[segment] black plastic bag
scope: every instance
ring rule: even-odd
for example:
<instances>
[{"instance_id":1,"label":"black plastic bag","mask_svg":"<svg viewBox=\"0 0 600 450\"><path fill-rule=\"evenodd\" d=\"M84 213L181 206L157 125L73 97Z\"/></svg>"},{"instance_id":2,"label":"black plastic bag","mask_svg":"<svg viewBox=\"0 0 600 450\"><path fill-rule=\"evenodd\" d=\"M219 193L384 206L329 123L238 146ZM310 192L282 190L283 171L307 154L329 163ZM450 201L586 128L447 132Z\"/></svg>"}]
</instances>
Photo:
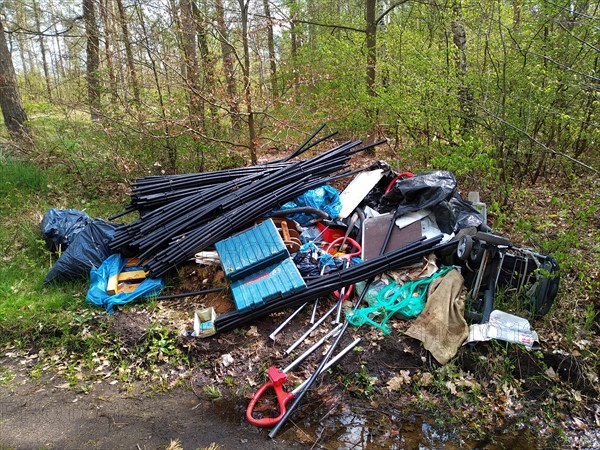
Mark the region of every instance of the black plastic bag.
<instances>
[{"instance_id":1,"label":"black plastic bag","mask_svg":"<svg viewBox=\"0 0 600 450\"><path fill-rule=\"evenodd\" d=\"M470 204L462 199L458 193L456 180L451 172L438 170L416 174L414 177L398 180L389 192L383 195L380 201L382 213L397 209L398 216L423 209L428 208L434 213L438 226L442 232L449 234L468 227L478 227L484 223L483 216Z\"/></svg>"},{"instance_id":2,"label":"black plastic bag","mask_svg":"<svg viewBox=\"0 0 600 450\"><path fill-rule=\"evenodd\" d=\"M75 209L66 209L62 210L53 208L46 212L41 221L41 230L48 250L54 252L59 249L63 251L71 244L79 232L81 232L92 220L86 213Z\"/></svg>"},{"instance_id":3,"label":"black plastic bag","mask_svg":"<svg viewBox=\"0 0 600 450\"><path fill-rule=\"evenodd\" d=\"M292 255L293 261L301 275L304 278L315 276L319 276L320 272L317 261L313 259L313 253L310 251L302 252L304 251L300 251Z\"/></svg>"},{"instance_id":4,"label":"black plastic bag","mask_svg":"<svg viewBox=\"0 0 600 450\"><path fill-rule=\"evenodd\" d=\"M112 253L110 249L109 244L118 226L105 221L101 219L95 219L82 230L76 236L67 249L55 263L44 280L44 284L48 284L54 281L61 281L81 278L89 276L92 267L99 267L106 258Z\"/></svg>"}]
</instances>

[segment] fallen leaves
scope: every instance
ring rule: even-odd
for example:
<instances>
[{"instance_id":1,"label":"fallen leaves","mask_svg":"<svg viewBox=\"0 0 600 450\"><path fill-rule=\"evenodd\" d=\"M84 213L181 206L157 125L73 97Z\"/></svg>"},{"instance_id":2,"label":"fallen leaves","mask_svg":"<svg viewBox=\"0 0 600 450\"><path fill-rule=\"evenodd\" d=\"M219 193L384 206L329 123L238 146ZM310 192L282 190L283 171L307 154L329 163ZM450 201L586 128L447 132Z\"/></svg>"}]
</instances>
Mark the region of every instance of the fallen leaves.
<instances>
[{"instance_id":1,"label":"fallen leaves","mask_svg":"<svg viewBox=\"0 0 600 450\"><path fill-rule=\"evenodd\" d=\"M398 375L395 376L388 381L386 385L389 391L396 391L401 390L402 386L411 384L411 379L410 372L406 370L401 370Z\"/></svg>"}]
</instances>

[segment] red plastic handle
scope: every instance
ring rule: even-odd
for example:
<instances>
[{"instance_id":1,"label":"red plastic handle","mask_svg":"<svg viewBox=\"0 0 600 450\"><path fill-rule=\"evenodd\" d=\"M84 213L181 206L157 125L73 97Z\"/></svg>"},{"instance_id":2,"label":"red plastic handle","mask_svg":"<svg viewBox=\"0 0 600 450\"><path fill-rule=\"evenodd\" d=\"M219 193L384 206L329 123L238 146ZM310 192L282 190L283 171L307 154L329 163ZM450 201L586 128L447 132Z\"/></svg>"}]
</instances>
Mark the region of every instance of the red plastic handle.
<instances>
[{"instance_id":1,"label":"red plastic handle","mask_svg":"<svg viewBox=\"0 0 600 450\"><path fill-rule=\"evenodd\" d=\"M346 238L346 242L350 243L357 251L353 253L341 255L338 257L344 258L349 262L351 258L356 256L360 256L362 252L362 248L358 242L351 238ZM330 253L329 252L333 246L344 241L344 236L336 239L326 248L326 252ZM346 291L344 295L344 300L346 300L352 295L353 285L350 285ZM339 290L334 291L334 296L339 299L341 294Z\"/></svg>"},{"instance_id":2,"label":"red plastic handle","mask_svg":"<svg viewBox=\"0 0 600 450\"><path fill-rule=\"evenodd\" d=\"M293 393L288 393L283 390L283 384L287 379L286 375L277 368L272 366L268 370L268 375L271 380L260 387L251 400L247 408L246 415L247 420L253 425L260 427L270 427L275 425L279 422L286 412L286 404L295 397ZM253 412L257 403L263 394L272 387L275 391L279 406L279 415L276 417L266 417L259 419L253 418Z\"/></svg>"},{"instance_id":3,"label":"red plastic handle","mask_svg":"<svg viewBox=\"0 0 600 450\"><path fill-rule=\"evenodd\" d=\"M357 251L353 253L347 254L339 255L339 257L349 259L352 257L358 256L362 253L362 249L359 243L354 240L355 239L350 238L346 238L346 242L350 243ZM336 239L325 249L328 254L333 247L333 246L344 241L344 236Z\"/></svg>"}]
</instances>

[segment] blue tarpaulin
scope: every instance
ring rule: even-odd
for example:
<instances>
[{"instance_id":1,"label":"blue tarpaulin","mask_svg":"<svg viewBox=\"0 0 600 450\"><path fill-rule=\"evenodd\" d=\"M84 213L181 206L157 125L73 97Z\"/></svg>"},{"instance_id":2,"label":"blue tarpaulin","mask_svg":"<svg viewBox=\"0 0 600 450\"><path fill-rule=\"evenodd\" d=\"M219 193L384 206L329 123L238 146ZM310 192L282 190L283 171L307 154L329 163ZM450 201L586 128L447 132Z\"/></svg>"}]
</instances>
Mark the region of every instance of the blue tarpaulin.
<instances>
[{"instance_id":1,"label":"blue tarpaulin","mask_svg":"<svg viewBox=\"0 0 600 450\"><path fill-rule=\"evenodd\" d=\"M288 202L281 206L281 210L309 207L317 209L327 213L331 219L337 218L341 210L342 206L339 194L337 190L331 186L327 185L323 185L315 189L310 190L298 197L293 201ZM302 226L308 226L316 216L301 214L288 215L288 218L297 222Z\"/></svg>"},{"instance_id":2,"label":"blue tarpaulin","mask_svg":"<svg viewBox=\"0 0 600 450\"><path fill-rule=\"evenodd\" d=\"M86 296L88 301L98 306L106 307L107 313L113 314L115 306L126 304L138 299L158 296L164 285L162 279L148 278L144 279L134 291L118 293L110 296L107 292L108 281L113 275L117 275L123 271L126 263L126 258L119 254L113 254L104 261L100 267L92 269L90 273L90 287ZM128 270L142 270L142 267L132 267Z\"/></svg>"}]
</instances>

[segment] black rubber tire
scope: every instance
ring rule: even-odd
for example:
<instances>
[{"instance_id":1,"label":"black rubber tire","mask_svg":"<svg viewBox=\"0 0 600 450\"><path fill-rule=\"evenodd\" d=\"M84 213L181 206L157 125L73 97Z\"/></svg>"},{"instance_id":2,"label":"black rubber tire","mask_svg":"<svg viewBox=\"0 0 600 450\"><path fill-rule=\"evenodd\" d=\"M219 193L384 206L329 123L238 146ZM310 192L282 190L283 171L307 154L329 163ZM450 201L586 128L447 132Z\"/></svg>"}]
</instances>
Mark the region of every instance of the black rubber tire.
<instances>
[{"instance_id":1,"label":"black rubber tire","mask_svg":"<svg viewBox=\"0 0 600 450\"><path fill-rule=\"evenodd\" d=\"M485 251L481 243L478 239L473 239L473 247L468 259L470 265L473 269L478 270L481 262L483 258Z\"/></svg>"},{"instance_id":2,"label":"black rubber tire","mask_svg":"<svg viewBox=\"0 0 600 450\"><path fill-rule=\"evenodd\" d=\"M460 238L456 250L457 256L459 260L464 261L468 259L473 249L473 238L469 235L465 235Z\"/></svg>"}]
</instances>

